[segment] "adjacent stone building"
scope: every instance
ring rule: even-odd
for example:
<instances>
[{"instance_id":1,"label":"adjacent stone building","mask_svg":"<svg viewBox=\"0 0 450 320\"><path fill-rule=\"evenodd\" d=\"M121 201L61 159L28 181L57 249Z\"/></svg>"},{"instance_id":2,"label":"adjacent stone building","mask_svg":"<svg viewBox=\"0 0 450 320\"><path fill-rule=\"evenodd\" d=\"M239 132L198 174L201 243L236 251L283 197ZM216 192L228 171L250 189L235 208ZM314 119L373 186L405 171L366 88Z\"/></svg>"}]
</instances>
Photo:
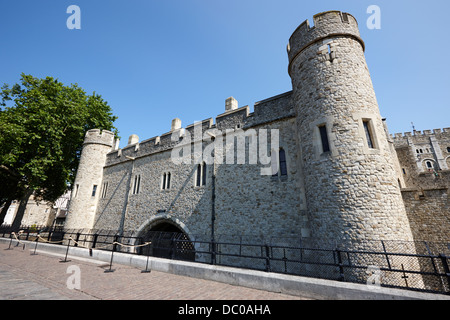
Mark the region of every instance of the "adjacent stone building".
<instances>
[{"instance_id":1,"label":"adjacent stone building","mask_svg":"<svg viewBox=\"0 0 450 320\"><path fill-rule=\"evenodd\" d=\"M402 195L415 241L422 240L445 242L450 239L450 201L448 192L450 185L450 128L439 129L408 132L404 134L396 134L389 137L393 142L399 162L398 182L402 188Z\"/></svg>"},{"instance_id":2,"label":"adjacent stone building","mask_svg":"<svg viewBox=\"0 0 450 320\"><path fill-rule=\"evenodd\" d=\"M171 231L183 233L190 239L205 238L215 239L221 235L248 236L267 239L299 238L325 241L418 240L448 241L450 222L448 191L450 176L450 129L390 135L380 113L364 54L365 47L354 16L335 10L314 15L314 28L306 21L295 30L288 43L289 72L293 90L255 103L253 113L248 106L240 107L233 97L226 100L224 113L183 128L180 119L173 119L169 132L142 141L135 135L131 136L125 149L118 149L112 132L91 130L87 133L65 227L69 229L89 229L134 230L144 235L149 231Z\"/></svg>"},{"instance_id":3,"label":"adjacent stone building","mask_svg":"<svg viewBox=\"0 0 450 320\"><path fill-rule=\"evenodd\" d=\"M34 194L31 195L26 204L25 212L20 225L32 227L33 226L41 228L46 227L63 226L65 221L70 198L70 191L68 191L52 203L41 200L43 199L36 198ZM2 226L7 226L12 225L15 217L19 208L20 201L13 201L8 210L3 223Z\"/></svg>"}]
</instances>

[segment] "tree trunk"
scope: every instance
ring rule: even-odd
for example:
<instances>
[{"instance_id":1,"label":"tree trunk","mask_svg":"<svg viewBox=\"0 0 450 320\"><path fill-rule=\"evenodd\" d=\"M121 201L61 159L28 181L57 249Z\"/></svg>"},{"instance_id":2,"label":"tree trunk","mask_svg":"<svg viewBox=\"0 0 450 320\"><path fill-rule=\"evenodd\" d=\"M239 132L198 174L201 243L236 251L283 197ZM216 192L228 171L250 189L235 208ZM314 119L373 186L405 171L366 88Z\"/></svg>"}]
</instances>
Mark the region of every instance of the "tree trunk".
<instances>
[{"instance_id":1,"label":"tree trunk","mask_svg":"<svg viewBox=\"0 0 450 320\"><path fill-rule=\"evenodd\" d=\"M22 220L25 213L25 210L29 199L33 192L33 190L32 189L28 189L25 193L23 197L21 198L17 212L12 225L12 229L15 230L19 230L21 225Z\"/></svg>"},{"instance_id":2,"label":"tree trunk","mask_svg":"<svg viewBox=\"0 0 450 320\"><path fill-rule=\"evenodd\" d=\"M8 210L11 204L14 199L10 198L12 199L8 199L4 204L0 212L0 225L2 225L6 216Z\"/></svg>"}]
</instances>

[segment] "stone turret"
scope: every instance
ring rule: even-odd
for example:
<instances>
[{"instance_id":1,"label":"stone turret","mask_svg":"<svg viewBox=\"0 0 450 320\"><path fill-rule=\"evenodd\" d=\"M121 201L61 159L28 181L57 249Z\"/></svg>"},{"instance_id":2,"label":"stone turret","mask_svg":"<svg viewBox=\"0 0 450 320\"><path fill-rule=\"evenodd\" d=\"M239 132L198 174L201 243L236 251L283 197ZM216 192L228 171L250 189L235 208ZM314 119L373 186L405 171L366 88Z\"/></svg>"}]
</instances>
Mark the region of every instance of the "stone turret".
<instances>
[{"instance_id":1,"label":"stone turret","mask_svg":"<svg viewBox=\"0 0 450 320\"><path fill-rule=\"evenodd\" d=\"M87 131L85 138L73 190L67 217L65 224L65 229L92 229L98 200L101 194L102 187L103 168L106 161L106 155L111 151L114 144L114 134L106 130L101 131L97 129Z\"/></svg>"},{"instance_id":2,"label":"stone turret","mask_svg":"<svg viewBox=\"0 0 450 320\"><path fill-rule=\"evenodd\" d=\"M314 27L310 27L308 20L301 24L291 37L288 46L289 68L293 89L293 103L296 111L300 164L304 171L307 206L312 237L332 241L346 239L361 241L370 240L413 240L398 183L394 164L364 54L365 46L360 36L357 21L352 15L338 11L328 11L314 16Z\"/></svg>"}]
</instances>

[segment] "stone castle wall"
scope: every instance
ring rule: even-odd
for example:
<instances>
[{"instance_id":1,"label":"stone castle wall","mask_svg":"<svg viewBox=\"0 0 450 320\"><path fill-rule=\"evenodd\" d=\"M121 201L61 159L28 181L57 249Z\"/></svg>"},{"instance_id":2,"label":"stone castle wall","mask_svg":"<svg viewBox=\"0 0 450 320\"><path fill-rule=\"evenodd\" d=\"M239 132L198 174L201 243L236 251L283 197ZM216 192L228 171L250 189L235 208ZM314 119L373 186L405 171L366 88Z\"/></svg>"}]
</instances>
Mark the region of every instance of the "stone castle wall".
<instances>
[{"instance_id":1,"label":"stone castle wall","mask_svg":"<svg viewBox=\"0 0 450 320\"><path fill-rule=\"evenodd\" d=\"M86 133L85 139L75 182L68 214L65 224L65 229L76 229L91 228L94 217L96 213L99 190L102 183L102 172L106 159L106 155L111 149L114 143L114 135L111 131L94 129L90 130Z\"/></svg>"},{"instance_id":2,"label":"stone castle wall","mask_svg":"<svg viewBox=\"0 0 450 320\"><path fill-rule=\"evenodd\" d=\"M448 170L439 170L438 174L422 169L428 159L441 168L450 167L448 130L427 132L422 136L401 135L389 136L380 114L364 54L364 43L360 38L356 21L351 15L331 10L315 16L313 29L306 20L293 34L288 45L289 73L292 78L293 90L255 103L253 113L248 106L239 107L234 97L227 99L225 113L182 128L179 119L173 119L171 131L140 142L134 134L125 148L113 150L113 136L91 131L87 135L74 190L66 228L86 228L139 231L145 232L165 223L177 226L190 237L208 239L214 233L218 239L222 235L246 235L268 239L290 237L328 240L334 242L342 238L354 240L412 240L421 235L430 239L447 236L445 220L448 215ZM198 164L196 150L211 151L212 136L225 147L225 137L222 142L219 134L246 133L244 151L247 156L254 147L252 134L264 131L279 130L279 146L286 154L287 175L262 175L262 170L273 169L259 161L252 165L248 155L244 164L238 164L237 151L233 153L233 164L227 164L227 153L215 154L214 163L206 163L206 185L197 185ZM173 150L188 137L194 139L187 144L191 153L188 164L173 162ZM330 147L330 152L323 152L319 128L326 124ZM374 146L370 147L363 123L368 121ZM278 154L270 141L264 146L274 154ZM164 177L170 174L170 188L164 187ZM97 193L92 197L92 185L97 185ZM197 128L201 128L201 136L196 136Z\"/></svg>"},{"instance_id":3,"label":"stone castle wall","mask_svg":"<svg viewBox=\"0 0 450 320\"><path fill-rule=\"evenodd\" d=\"M291 37L288 52L290 59L289 69L293 88L293 100L296 107L299 145L304 174L308 212L312 235L317 238L332 239L372 240L376 239L385 240L393 239L412 240L412 236L396 178L395 166L385 132L364 54L364 43L360 40L357 21L350 15L333 11L314 16L314 28L309 28L307 23L300 26ZM320 128L326 129L329 150L325 150ZM364 128L364 122L368 123L373 146L369 146L368 140Z\"/></svg>"},{"instance_id":4,"label":"stone castle wall","mask_svg":"<svg viewBox=\"0 0 450 320\"><path fill-rule=\"evenodd\" d=\"M404 188L429 188L449 186L450 166L450 128L427 130L422 132L416 131L403 134L398 133L392 136L395 148L397 152L405 183Z\"/></svg>"},{"instance_id":5,"label":"stone castle wall","mask_svg":"<svg viewBox=\"0 0 450 320\"><path fill-rule=\"evenodd\" d=\"M406 190L402 191L404 202L415 241L449 242L450 238L449 234L450 226L450 198L448 192L448 188L441 188L443 189L433 188L435 189L419 190Z\"/></svg>"},{"instance_id":6,"label":"stone castle wall","mask_svg":"<svg viewBox=\"0 0 450 320\"><path fill-rule=\"evenodd\" d=\"M408 132L404 134L399 133L392 136L396 150L404 182L402 186L402 194L411 227L416 241L448 241L450 237L450 202L449 198L450 178L450 128ZM431 168L426 164L431 164Z\"/></svg>"},{"instance_id":7,"label":"stone castle wall","mask_svg":"<svg viewBox=\"0 0 450 320\"><path fill-rule=\"evenodd\" d=\"M290 99L291 92L255 104L254 112L250 114L248 106L228 111L218 116L215 124L209 119L202 121L203 138L206 130L213 132L231 130L237 132L258 132L262 129L270 130L275 129L279 130L280 145L286 152L288 175L284 176L261 175L261 169L268 167L260 163L250 164L249 157L250 139L246 138L245 148L246 158L245 164L237 164L237 149L233 155L233 164L227 164L226 153L222 154L222 161L217 160L215 165L210 164L206 165L206 186L196 186L197 163L176 164L171 160L172 150L177 142L172 141L172 132L109 153L103 173L103 187L107 184L106 195L101 192L94 227L100 229L117 229L123 219L123 230L143 230L167 220L181 227L190 236L211 234L213 197L212 174L215 166L215 215L214 230L215 234L250 234L267 237L277 237L309 233L305 211L304 189L301 182L301 171L296 167L297 160L295 130L295 120ZM163 173L170 173L170 189L162 189ZM140 179L139 191L134 194L136 177ZM194 126L184 128L194 136ZM211 141L203 141L203 150ZM194 142L190 146L191 151L195 149ZM223 146L227 141L224 136ZM194 160L193 152L190 160Z\"/></svg>"}]
</instances>

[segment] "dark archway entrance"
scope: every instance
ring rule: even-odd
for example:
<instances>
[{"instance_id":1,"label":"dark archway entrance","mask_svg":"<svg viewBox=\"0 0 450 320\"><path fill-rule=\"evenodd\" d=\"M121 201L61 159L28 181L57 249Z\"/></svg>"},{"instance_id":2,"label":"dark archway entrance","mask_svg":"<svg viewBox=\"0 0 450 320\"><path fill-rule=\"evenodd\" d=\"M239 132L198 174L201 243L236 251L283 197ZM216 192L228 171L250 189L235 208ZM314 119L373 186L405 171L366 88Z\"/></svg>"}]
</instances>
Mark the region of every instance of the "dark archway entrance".
<instances>
[{"instance_id":1,"label":"dark archway entrance","mask_svg":"<svg viewBox=\"0 0 450 320\"><path fill-rule=\"evenodd\" d=\"M146 247L142 250L142 254L156 257L190 261L195 261L195 249L193 244L190 240L186 233L173 223L167 222L161 222L154 225L145 231L143 231L142 237L144 242L153 242L150 246Z\"/></svg>"}]
</instances>

